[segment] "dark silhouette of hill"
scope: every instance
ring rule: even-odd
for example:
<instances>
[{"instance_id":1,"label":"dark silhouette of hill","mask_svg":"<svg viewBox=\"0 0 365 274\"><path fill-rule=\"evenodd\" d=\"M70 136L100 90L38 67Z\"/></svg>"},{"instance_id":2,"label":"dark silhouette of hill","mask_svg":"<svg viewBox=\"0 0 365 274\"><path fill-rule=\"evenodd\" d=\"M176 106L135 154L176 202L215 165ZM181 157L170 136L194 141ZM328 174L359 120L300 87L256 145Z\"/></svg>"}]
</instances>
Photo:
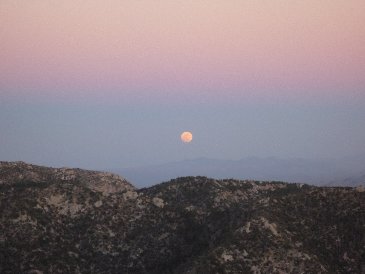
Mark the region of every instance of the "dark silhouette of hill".
<instances>
[{"instance_id":1,"label":"dark silhouette of hill","mask_svg":"<svg viewBox=\"0 0 365 274\"><path fill-rule=\"evenodd\" d=\"M0 273L365 273L365 188L324 187L276 182L243 181L230 179L218 180L200 176L179 178L147 188L137 189L121 177L112 174L78 169L56 169L37 166L19 162L0 162Z\"/></svg>"}]
</instances>

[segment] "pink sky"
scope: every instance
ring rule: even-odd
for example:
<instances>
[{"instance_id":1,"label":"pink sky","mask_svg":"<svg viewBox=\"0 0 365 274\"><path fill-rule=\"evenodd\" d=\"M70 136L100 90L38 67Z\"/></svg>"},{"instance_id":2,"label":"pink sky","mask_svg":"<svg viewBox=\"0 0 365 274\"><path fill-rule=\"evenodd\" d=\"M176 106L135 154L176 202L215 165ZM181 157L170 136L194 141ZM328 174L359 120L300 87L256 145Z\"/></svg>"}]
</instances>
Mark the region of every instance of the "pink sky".
<instances>
[{"instance_id":1,"label":"pink sky","mask_svg":"<svg viewBox=\"0 0 365 274\"><path fill-rule=\"evenodd\" d=\"M227 95L232 97L291 96L299 98L306 96L351 96L365 98L365 0L311 0L301 1L289 0L267 1L257 0L235 1L121 1L117 0L89 1L72 0L56 1L33 1L1 0L0 5L0 97L15 96L65 97L114 98L121 97L130 98L147 95L174 99L182 96L207 95L219 99Z\"/></svg>"}]
</instances>

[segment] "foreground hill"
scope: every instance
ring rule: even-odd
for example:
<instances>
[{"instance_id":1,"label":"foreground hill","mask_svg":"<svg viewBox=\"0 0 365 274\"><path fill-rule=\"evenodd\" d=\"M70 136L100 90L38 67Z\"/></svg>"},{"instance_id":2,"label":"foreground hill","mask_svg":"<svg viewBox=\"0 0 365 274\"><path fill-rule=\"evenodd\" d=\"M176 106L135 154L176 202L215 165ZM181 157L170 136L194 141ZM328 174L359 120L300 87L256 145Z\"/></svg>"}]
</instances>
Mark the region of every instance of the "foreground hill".
<instances>
[{"instance_id":1,"label":"foreground hill","mask_svg":"<svg viewBox=\"0 0 365 274\"><path fill-rule=\"evenodd\" d=\"M297 184L228 180L216 180L203 177L188 177L180 178L145 189L136 189L124 179L113 174L75 169L55 169L31 165L20 162L0 162L0 273L361 273L365 272L365 193L362 188L323 188Z\"/></svg>"}]
</instances>

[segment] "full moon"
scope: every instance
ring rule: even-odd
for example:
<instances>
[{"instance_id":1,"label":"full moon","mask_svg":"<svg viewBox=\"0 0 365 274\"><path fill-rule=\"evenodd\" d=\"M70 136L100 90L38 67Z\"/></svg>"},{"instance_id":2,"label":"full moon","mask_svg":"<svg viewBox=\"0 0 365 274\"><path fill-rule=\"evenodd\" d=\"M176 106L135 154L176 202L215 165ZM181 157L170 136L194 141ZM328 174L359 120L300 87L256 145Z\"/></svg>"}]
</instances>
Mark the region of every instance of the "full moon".
<instances>
[{"instance_id":1,"label":"full moon","mask_svg":"<svg viewBox=\"0 0 365 274\"><path fill-rule=\"evenodd\" d=\"M180 137L182 141L182 142L187 143L188 143L192 141L193 137L192 133L188 131L186 131L182 133Z\"/></svg>"}]
</instances>

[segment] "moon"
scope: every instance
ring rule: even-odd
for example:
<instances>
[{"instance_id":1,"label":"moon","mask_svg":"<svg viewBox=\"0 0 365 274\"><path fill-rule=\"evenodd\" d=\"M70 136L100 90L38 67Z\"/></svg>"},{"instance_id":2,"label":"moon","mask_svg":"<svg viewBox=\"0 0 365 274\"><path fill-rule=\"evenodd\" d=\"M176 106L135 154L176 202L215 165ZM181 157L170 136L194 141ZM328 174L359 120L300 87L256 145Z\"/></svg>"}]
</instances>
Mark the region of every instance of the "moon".
<instances>
[{"instance_id":1,"label":"moon","mask_svg":"<svg viewBox=\"0 0 365 274\"><path fill-rule=\"evenodd\" d=\"M192 141L193 137L192 133L188 131L186 131L182 133L180 137L182 141L182 142L186 143L190 143Z\"/></svg>"}]
</instances>

